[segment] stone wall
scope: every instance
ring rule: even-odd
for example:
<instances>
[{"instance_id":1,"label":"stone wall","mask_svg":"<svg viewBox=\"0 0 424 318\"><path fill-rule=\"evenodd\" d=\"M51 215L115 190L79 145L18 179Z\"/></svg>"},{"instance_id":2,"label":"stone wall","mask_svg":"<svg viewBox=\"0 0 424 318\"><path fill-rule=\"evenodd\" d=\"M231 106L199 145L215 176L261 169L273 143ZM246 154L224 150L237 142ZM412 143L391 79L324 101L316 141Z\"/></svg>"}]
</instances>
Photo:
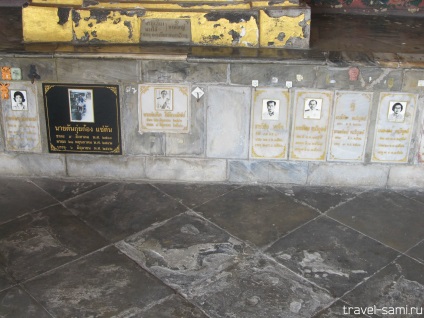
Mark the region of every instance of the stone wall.
<instances>
[{"instance_id":1,"label":"stone wall","mask_svg":"<svg viewBox=\"0 0 424 318\"><path fill-rule=\"evenodd\" d=\"M160 181L255 183L374 187L424 187L424 116L424 70L411 64L405 68L401 64L388 61L373 62L355 61L337 63L326 58L283 61L254 59L248 60L175 57L167 60L163 56L157 59L121 59L44 56L34 58L6 56L0 60L2 66L21 67L24 79L20 81L0 81L10 83L10 89L26 89L28 97L35 92L39 125L25 128L20 120L15 118L22 129L39 130L39 147L21 144L13 148L8 142L17 138L10 127L11 121L6 112L11 100L2 100L0 147L0 174L10 176L40 176L66 178L95 178ZM98 155L78 153L49 153L42 83L74 83L119 85L122 145L122 155ZM190 92L197 86L205 92L200 99L190 96L190 133L139 132L139 84L165 84L169 86L182 84L190 87ZM366 132L363 156L355 161L329 160L329 151L332 140L335 102L340 94L356 100L356 96L369 96L369 117L365 123ZM267 150L262 160L252 155L252 132L253 108L262 105L262 99L256 100L259 91L281 91L288 96L288 116L282 139L287 138L285 154L280 157L267 158ZM300 159L294 155L295 114L298 107L303 107L304 101L296 105L300 91L304 94L322 94L330 96L328 120L322 145L324 157ZM399 162L387 155L388 162L373 159L376 132L387 127L379 123L380 105L387 94L390 101L408 97L409 118L405 121L408 131L404 138L406 147ZM32 84L25 78L31 64L35 66L41 79ZM352 79L352 66L359 71L359 77ZM252 80L258 80L259 87L252 87ZM324 97L322 107L328 107Z\"/></svg>"}]
</instances>

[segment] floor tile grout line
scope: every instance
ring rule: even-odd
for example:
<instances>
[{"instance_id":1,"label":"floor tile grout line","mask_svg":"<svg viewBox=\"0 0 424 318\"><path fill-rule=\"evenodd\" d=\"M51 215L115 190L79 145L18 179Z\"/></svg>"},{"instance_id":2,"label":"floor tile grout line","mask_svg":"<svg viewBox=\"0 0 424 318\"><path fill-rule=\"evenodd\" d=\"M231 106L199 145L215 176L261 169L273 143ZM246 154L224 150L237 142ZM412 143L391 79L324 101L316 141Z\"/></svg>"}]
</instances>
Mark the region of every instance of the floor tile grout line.
<instances>
[{"instance_id":1,"label":"floor tile grout line","mask_svg":"<svg viewBox=\"0 0 424 318\"><path fill-rule=\"evenodd\" d=\"M348 203L353 200L357 199L363 194L371 191L374 189L364 189L358 193L353 197L348 199L345 201L340 203L333 207L330 207L327 211L323 212L324 215L328 215L327 214L335 209L340 207Z\"/></svg>"},{"instance_id":2,"label":"floor tile grout line","mask_svg":"<svg viewBox=\"0 0 424 318\"><path fill-rule=\"evenodd\" d=\"M392 250L399 254L403 254L403 252L398 250L397 249L390 246L381 241L366 234L351 226L346 224L335 218L328 215L324 215L328 218L360 234L382 245L383 246Z\"/></svg>"},{"instance_id":3,"label":"floor tile grout line","mask_svg":"<svg viewBox=\"0 0 424 318\"><path fill-rule=\"evenodd\" d=\"M1 226L10 222L12 222L21 218L34 214L39 213L43 211L52 207L61 205L61 202L58 202L51 205L46 206L39 209L37 209L33 211L29 211L23 214L19 215L15 217L2 222L0 222L0 226Z\"/></svg>"},{"instance_id":4,"label":"floor tile grout line","mask_svg":"<svg viewBox=\"0 0 424 318\"><path fill-rule=\"evenodd\" d=\"M390 190L410 200L413 200L415 202L420 203L418 204L424 205L424 202L420 202L422 201L417 200L414 198L409 197L403 193L398 191L403 191L401 190Z\"/></svg>"},{"instance_id":5,"label":"floor tile grout line","mask_svg":"<svg viewBox=\"0 0 424 318\"><path fill-rule=\"evenodd\" d=\"M31 292L26 289L24 285L20 283L19 286L21 288L39 305L44 309L47 314L48 314L53 318L57 317L53 314L42 304L41 303Z\"/></svg>"},{"instance_id":6,"label":"floor tile grout line","mask_svg":"<svg viewBox=\"0 0 424 318\"><path fill-rule=\"evenodd\" d=\"M397 255L395 258L386 265L382 267L378 270L368 277L367 277L362 280L351 289L347 291L342 295L338 298L341 300L347 303L348 302L344 299L342 298L344 297L355 290L355 289L364 284L368 281L374 277L386 268L395 263L397 259L398 259L403 256L401 255Z\"/></svg>"},{"instance_id":7,"label":"floor tile grout line","mask_svg":"<svg viewBox=\"0 0 424 318\"><path fill-rule=\"evenodd\" d=\"M282 191L276 186L275 185L271 185L272 188L281 194L282 194L287 197L293 200L294 202L302 205L312 209L320 214L323 214L323 212L322 212L317 208L308 204L308 203L296 198L293 195L293 197Z\"/></svg>"},{"instance_id":8,"label":"floor tile grout line","mask_svg":"<svg viewBox=\"0 0 424 318\"><path fill-rule=\"evenodd\" d=\"M62 204L75 199L80 198L80 197L91 193L92 192L97 191L95 190L101 189L115 183L122 183L120 182L108 182L100 186L93 189L91 189L85 192L79 194L73 197L66 199L62 201L59 202L62 203Z\"/></svg>"},{"instance_id":9,"label":"floor tile grout line","mask_svg":"<svg viewBox=\"0 0 424 318\"><path fill-rule=\"evenodd\" d=\"M407 253L411 251L413 249L421 244L424 244L424 239L420 241L419 242L412 246L407 250L403 253L403 255L408 257L424 265L424 261L416 258L408 254Z\"/></svg>"},{"instance_id":10,"label":"floor tile grout line","mask_svg":"<svg viewBox=\"0 0 424 318\"><path fill-rule=\"evenodd\" d=\"M326 216L322 214L320 214L315 217L298 226L279 237L273 241L264 246L260 248L261 251L265 253L266 250L268 249L278 241L283 239L287 237L289 235L300 229L308 224L317 220Z\"/></svg>"},{"instance_id":11,"label":"floor tile grout line","mask_svg":"<svg viewBox=\"0 0 424 318\"><path fill-rule=\"evenodd\" d=\"M69 261L54 268L53 268L27 279L20 282L18 283L24 285L44 275L46 275L59 269L70 265L80 260L90 256L96 253L106 249L113 246L114 248L114 246L113 242L109 244L101 247L86 254L82 255L79 257Z\"/></svg>"},{"instance_id":12,"label":"floor tile grout line","mask_svg":"<svg viewBox=\"0 0 424 318\"><path fill-rule=\"evenodd\" d=\"M213 318L210 315L206 314L206 312L194 302L190 301L185 295L176 288L168 284L147 267L137 261L129 256L126 252L120 249L119 247L115 246L126 258L135 264L143 270L148 274L155 278L155 279L163 285L172 290L174 294L179 296L198 309L203 313L209 318ZM170 295L168 296L161 299L164 299L170 297L174 295ZM119 242L115 243L118 244ZM144 307L143 310L144 312Z\"/></svg>"},{"instance_id":13,"label":"floor tile grout line","mask_svg":"<svg viewBox=\"0 0 424 318\"><path fill-rule=\"evenodd\" d=\"M157 186L157 183L149 183L150 185L174 200L182 205L188 209L194 209L199 207L211 201L219 198L241 188L245 186L245 185L236 186L235 188L228 191L215 197L205 201L200 204L190 207L181 202L183 201L181 200L180 202L179 199L169 194L164 190Z\"/></svg>"}]
</instances>

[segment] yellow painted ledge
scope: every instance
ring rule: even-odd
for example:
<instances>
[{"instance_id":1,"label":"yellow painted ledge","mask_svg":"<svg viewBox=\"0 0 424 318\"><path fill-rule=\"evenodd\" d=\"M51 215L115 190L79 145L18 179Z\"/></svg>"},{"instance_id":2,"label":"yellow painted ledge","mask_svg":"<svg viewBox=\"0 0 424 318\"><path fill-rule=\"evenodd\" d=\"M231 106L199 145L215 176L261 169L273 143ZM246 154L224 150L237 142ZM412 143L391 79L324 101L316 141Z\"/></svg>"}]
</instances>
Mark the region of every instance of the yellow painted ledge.
<instances>
[{"instance_id":1,"label":"yellow painted ledge","mask_svg":"<svg viewBox=\"0 0 424 318\"><path fill-rule=\"evenodd\" d=\"M60 9L52 7L27 6L22 9L23 35L24 42L71 42L73 39L73 34L71 14L71 10Z\"/></svg>"}]
</instances>

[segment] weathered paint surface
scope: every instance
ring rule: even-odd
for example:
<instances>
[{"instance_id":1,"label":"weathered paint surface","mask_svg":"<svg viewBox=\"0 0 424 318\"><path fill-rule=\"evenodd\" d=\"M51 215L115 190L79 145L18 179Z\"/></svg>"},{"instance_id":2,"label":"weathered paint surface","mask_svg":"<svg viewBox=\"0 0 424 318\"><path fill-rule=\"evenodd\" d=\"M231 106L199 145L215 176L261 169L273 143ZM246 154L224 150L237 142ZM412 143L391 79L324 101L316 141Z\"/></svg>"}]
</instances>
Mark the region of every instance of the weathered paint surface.
<instances>
[{"instance_id":1,"label":"weathered paint surface","mask_svg":"<svg viewBox=\"0 0 424 318\"><path fill-rule=\"evenodd\" d=\"M97 42L120 43L138 43L140 38L140 21L137 13L142 14L142 12L136 12L100 10L96 10L74 10L73 17L74 32L77 41L82 42Z\"/></svg>"},{"instance_id":2,"label":"weathered paint surface","mask_svg":"<svg viewBox=\"0 0 424 318\"><path fill-rule=\"evenodd\" d=\"M252 1L251 4L253 8L262 7L260 8L269 7L284 7L296 5L299 5L300 0L280 0L272 1L272 2L268 0L259 0L257 1Z\"/></svg>"},{"instance_id":3,"label":"weathered paint surface","mask_svg":"<svg viewBox=\"0 0 424 318\"><path fill-rule=\"evenodd\" d=\"M257 20L254 14L226 13L219 12L214 15L198 12L147 12L143 18L150 19L154 18L161 19L185 19L190 18L191 23L192 43L195 44L225 46L250 46L254 47L258 45L258 31Z\"/></svg>"},{"instance_id":4,"label":"weathered paint surface","mask_svg":"<svg viewBox=\"0 0 424 318\"><path fill-rule=\"evenodd\" d=\"M51 4L68 5L72 5L79 6L83 4L83 0L32 0L31 3L34 4Z\"/></svg>"},{"instance_id":5,"label":"weathered paint surface","mask_svg":"<svg viewBox=\"0 0 424 318\"><path fill-rule=\"evenodd\" d=\"M298 39L305 39L304 29L301 23L305 23L309 26L310 21L305 21L305 14L303 13L293 17L288 15L284 15L280 17L272 17L265 11L261 10L260 13L261 28L260 29L260 46L263 47L271 46L274 47L284 47L290 39L300 38Z\"/></svg>"},{"instance_id":6,"label":"weathered paint surface","mask_svg":"<svg viewBox=\"0 0 424 318\"><path fill-rule=\"evenodd\" d=\"M250 9L250 4L247 2L236 2L238 1L231 2L211 1L207 1L201 2L191 1L188 3L183 1L181 2L166 2L162 3L152 2L126 2L122 3L118 2L108 2L90 1L84 3L84 7L91 8L118 9L156 9L156 10L160 7L161 10L182 10L180 9L189 10L223 10L245 10Z\"/></svg>"},{"instance_id":7,"label":"weathered paint surface","mask_svg":"<svg viewBox=\"0 0 424 318\"><path fill-rule=\"evenodd\" d=\"M45 7L29 6L23 8L22 12L23 28L23 37L25 42L69 42L73 40L72 23L70 17L71 10L65 10L52 7Z\"/></svg>"}]
</instances>

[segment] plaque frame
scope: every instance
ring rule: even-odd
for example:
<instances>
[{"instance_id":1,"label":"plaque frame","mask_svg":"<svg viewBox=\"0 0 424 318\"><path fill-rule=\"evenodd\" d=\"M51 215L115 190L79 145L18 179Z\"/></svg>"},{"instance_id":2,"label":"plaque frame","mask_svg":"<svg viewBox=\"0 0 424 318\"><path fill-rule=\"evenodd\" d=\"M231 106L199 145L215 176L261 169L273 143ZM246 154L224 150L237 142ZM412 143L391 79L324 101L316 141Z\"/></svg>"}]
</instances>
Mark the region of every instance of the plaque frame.
<instances>
[{"instance_id":1,"label":"plaque frame","mask_svg":"<svg viewBox=\"0 0 424 318\"><path fill-rule=\"evenodd\" d=\"M119 86L115 85L52 83L43 83L43 95L45 110L49 153L74 153L97 154L105 154L122 155L120 120ZM92 116L87 120L72 120L72 111L73 107L72 103L71 92L82 94L91 94L90 101L85 107L92 108Z\"/></svg>"}]
</instances>

